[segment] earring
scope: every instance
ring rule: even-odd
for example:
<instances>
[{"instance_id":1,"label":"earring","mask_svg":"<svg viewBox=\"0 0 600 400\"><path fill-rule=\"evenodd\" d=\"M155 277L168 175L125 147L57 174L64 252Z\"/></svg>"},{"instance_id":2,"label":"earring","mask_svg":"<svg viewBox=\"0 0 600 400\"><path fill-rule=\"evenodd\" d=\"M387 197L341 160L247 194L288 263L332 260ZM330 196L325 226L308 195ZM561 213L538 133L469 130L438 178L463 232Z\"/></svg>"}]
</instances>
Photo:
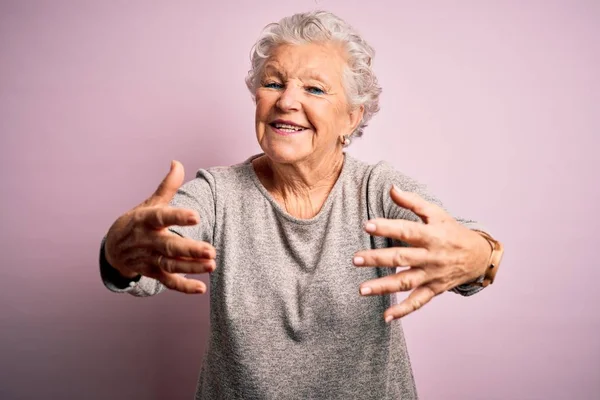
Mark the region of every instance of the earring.
<instances>
[{"instance_id":1,"label":"earring","mask_svg":"<svg viewBox=\"0 0 600 400\"><path fill-rule=\"evenodd\" d=\"M349 135L344 135L340 137L340 141L343 147L347 147L350 145L351 141Z\"/></svg>"}]
</instances>

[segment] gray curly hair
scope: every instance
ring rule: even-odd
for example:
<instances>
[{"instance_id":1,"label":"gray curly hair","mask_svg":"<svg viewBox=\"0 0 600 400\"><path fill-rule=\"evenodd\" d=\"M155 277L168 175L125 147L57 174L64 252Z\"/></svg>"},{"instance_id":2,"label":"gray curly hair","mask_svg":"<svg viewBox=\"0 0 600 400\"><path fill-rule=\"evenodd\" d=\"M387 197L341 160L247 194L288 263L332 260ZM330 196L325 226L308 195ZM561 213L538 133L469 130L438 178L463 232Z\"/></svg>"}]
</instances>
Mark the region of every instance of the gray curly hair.
<instances>
[{"instance_id":1,"label":"gray curly hair","mask_svg":"<svg viewBox=\"0 0 600 400\"><path fill-rule=\"evenodd\" d=\"M362 119L350 137L361 137L369 120L379 111L379 99L381 88L371 67L375 51L358 33L355 29L334 14L324 11L311 11L313 12L299 13L282 19L277 23L272 23L266 26L251 51L251 67L245 80L254 100L256 91L259 86L263 67L275 47L282 44L300 44L311 42L333 41L342 43L347 53L347 64L343 73L343 81L348 102L352 108L364 106L364 111Z\"/></svg>"}]
</instances>

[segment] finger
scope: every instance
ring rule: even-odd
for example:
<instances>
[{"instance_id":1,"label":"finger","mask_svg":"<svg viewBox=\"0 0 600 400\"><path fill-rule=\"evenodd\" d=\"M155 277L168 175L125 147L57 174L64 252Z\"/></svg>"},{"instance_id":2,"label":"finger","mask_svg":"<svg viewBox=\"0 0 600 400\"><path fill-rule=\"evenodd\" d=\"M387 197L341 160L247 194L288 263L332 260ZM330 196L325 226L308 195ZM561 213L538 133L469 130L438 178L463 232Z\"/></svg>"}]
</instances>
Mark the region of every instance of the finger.
<instances>
[{"instance_id":1,"label":"finger","mask_svg":"<svg viewBox=\"0 0 600 400\"><path fill-rule=\"evenodd\" d=\"M199 216L194 210L170 207L148 207L138 211L140 219L149 227L153 229L160 229L175 225L178 226L185 226L196 225L199 221Z\"/></svg>"},{"instance_id":2,"label":"finger","mask_svg":"<svg viewBox=\"0 0 600 400\"><path fill-rule=\"evenodd\" d=\"M164 271L168 273L200 274L213 272L216 268L216 264L214 260L210 259L196 260L189 260L177 259L168 257L158 256L159 267Z\"/></svg>"},{"instance_id":3,"label":"finger","mask_svg":"<svg viewBox=\"0 0 600 400\"><path fill-rule=\"evenodd\" d=\"M395 274L365 282L360 285L359 291L361 295L366 296L380 295L392 293L408 291L420 286L427 282L429 279L427 272L424 268L415 267Z\"/></svg>"},{"instance_id":4,"label":"finger","mask_svg":"<svg viewBox=\"0 0 600 400\"><path fill-rule=\"evenodd\" d=\"M188 294L204 294L207 290L206 285L202 281L194 279L187 278L183 276L176 274L168 273L164 271L160 270L157 273L153 274L152 278L156 279L164 285L169 289L177 291Z\"/></svg>"},{"instance_id":5,"label":"finger","mask_svg":"<svg viewBox=\"0 0 600 400\"><path fill-rule=\"evenodd\" d=\"M164 204L168 204L176 193L179 188L183 183L185 175L183 165L174 159L171 163L169 172L165 177L149 200L149 203L153 205Z\"/></svg>"},{"instance_id":6,"label":"finger","mask_svg":"<svg viewBox=\"0 0 600 400\"><path fill-rule=\"evenodd\" d=\"M381 249L360 251L355 254L353 260L354 266L368 266L391 267L410 266L415 267L427 265L432 262L429 250L419 247L392 247Z\"/></svg>"},{"instance_id":7,"label":"finger","mask_svg":"<svg viewBox=\"0 0 600 400\"><path fill-rule=\"evenodd\" d=\"M200 259L214 259L216 256L216 249L209 243L192 239L188 237L182 237L169 231L163 231L157 236L153 245L154 251L168 257L173 258Z\"/></svg>"},{"instance_id":8,"label":"finger","mask_svg":"<svg viewBox=\"0 0 600 400\"><path fill-rule=\"evenodd\" d=\"M426 200L416 193L402 191L394 185L390 191L390 196L395 203L400 207L408 209L416 214L426 224L431 222L444 220L447 215L446 211L437 205Z\"/></svg>"},{"instance_id":9,"label":"finger","mask_svg":"<svg viewBox=\"0 0 600 400\"><path fill-rule=\"evenodd\" d=\"M388 323L395 319L401 318L421 308L438 294L442 292L438 290L435 284L429 284L417 287L417 288L411 292L409 296L400 303L389 308L384 313L384 320Z\"/></svg>"},{"instance_id":10,"label":"finger","mask_svg":"<svg viewBox=\"0 0 600 400\"><path fill-rule=\"evenodd\" d=\"M364 225L365 231L374 236L380 236L398 240L420 247L427 247L432 241L432 239L430 227L421 223L399 219L389 219L379 218L377 219L369 220Z\"/></svg>"}]
</instances>

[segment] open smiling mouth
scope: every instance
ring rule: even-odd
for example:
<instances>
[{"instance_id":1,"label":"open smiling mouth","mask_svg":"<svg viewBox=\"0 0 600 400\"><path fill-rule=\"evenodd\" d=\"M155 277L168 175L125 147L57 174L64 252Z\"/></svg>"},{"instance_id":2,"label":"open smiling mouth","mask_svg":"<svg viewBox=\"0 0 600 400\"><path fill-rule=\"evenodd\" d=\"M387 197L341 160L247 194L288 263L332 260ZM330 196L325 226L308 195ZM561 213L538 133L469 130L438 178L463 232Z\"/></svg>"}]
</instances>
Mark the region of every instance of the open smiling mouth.
<instances>
[{"instance_id":1,"label":"open smiling mouth","mask_svg":"<svg viewBox=\"0 0 600 400\"><path fill-rule=\"evenodd\" d=\"M283 123L274 122L269 124L277 133L284 134L293 134L301 132L307 129L301 126Z\"/></svg>"}]
</instances>

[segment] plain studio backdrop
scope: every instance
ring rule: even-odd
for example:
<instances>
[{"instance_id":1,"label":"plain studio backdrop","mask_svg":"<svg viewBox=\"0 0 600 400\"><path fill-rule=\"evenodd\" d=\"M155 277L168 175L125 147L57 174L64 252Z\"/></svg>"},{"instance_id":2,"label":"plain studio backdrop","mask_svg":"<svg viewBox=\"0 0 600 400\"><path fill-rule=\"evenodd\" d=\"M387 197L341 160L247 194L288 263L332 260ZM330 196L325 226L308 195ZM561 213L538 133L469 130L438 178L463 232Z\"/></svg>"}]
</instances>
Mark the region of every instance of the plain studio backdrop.
<instances>
[{"instance_id":1,"label":"plain studio backdrop","mask_svg":"<svg viewBox=\"0 0 600 400\"><path fill-rule=\"evenodd\" d=\"M237 163L260 151L254 135L254 107L244 83L251 47L263 26L293 13L317 9L331 10L355 26L377 50L374 65L382 86L381 111L347 152L370 163L388 159L397 169L423 182L455 213L479 220L506 245L506 254L495 285L468 299L447 292L403 321L418 389L423 399L597 399L600 391L600 336L598 242L600 91L600 3L596 1L140 1L13 1L0 2L0 97L1 229L0 395L1 399L192 399L208 333L208 296L188 296L172 292L144 299L110 293L101 283L97 262L100 240L115 219L151 194L175 158L185 164L187 181L199 168Z\"/></svg>"}]
</instances>

